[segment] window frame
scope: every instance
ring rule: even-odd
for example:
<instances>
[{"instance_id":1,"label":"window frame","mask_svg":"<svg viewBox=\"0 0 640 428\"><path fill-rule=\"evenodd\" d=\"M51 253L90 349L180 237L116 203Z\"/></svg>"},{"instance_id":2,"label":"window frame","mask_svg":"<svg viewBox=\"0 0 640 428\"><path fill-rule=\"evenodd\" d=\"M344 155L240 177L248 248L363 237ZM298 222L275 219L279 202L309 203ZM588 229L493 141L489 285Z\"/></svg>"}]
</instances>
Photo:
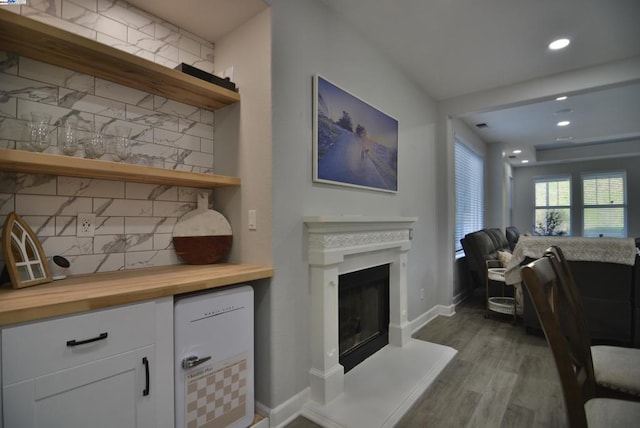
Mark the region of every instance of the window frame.
<instances>
[{"instance_id":1,"label":"window frame","mask_svg":"<svg viewBox=\"0 0 640 428\"><path fill-rule=\"evenodd\" d=\"M571 236L572 234L572 219L573 203L572 178L571 174L563 174L559 175L533 177L533 219L532 230L535 235L537 228L537 216L538 210L544 210L548 211L559 210L568 210L567 226L567 230L562 232L562 235ZM569 205L561 205L557 204L553 205L549 204L549 193L548 183L557 183L564 182L568 182L569 198ZM537 205L537 185L542 183L547 183L547 205Z\"/></svg>"}]
</instances>

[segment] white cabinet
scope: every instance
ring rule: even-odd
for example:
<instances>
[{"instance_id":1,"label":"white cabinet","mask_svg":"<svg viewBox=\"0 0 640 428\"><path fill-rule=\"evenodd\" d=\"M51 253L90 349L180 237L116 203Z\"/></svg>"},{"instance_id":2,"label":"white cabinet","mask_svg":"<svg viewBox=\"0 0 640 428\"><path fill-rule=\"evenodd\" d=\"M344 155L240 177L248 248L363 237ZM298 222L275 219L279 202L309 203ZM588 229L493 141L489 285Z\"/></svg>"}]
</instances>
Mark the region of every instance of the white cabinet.
<instances>
[{"instance_id":1,"label":"white cabinet","mask_svg":"<svg viewBox=\"0 0 640 428\"><path fill-rule=\"evenodd\" d=\"M138 304L123 306L5 328L2 332L2 400L4 428L34 428L38 427L57 428L125 428L166 426L158 418L159 413L165 417L163 408L168 405L165 390L174 387L167 377L158 372L171 370L171 362L162 357L158 358L158 324L165 328L171 315L159 313L159 307L171 311L170 305L159 306L154 300ZM170 343L160 338L160 346L164 354ZM158 359L163 363L164 367L158 367ZM158 402L158 396L162 397L162 403Z\"/></svg>"}]
</instances>

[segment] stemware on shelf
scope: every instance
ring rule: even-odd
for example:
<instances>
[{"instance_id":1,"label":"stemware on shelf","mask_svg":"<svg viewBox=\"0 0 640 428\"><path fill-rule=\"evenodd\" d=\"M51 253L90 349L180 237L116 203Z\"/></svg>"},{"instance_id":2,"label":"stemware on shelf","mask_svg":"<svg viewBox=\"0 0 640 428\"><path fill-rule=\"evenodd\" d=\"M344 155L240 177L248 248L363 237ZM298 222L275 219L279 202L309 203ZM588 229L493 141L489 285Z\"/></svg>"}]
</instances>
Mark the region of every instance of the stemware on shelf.
<instances>
[{"instance_id":1,"label":"stemware on shelf","mask_svg":"<svg viewBox=\"0 0 640 428\"><path fill-rule=\"evenodd\" d=\"M116 135L113 147L114 151L113 155L113 159L118 162L122 161L126 161L131 155L131 145L130 138L131 128L126 126L115 126Z\"/></svg>"},{"instance_id":2,"label":"stemware on shelf","mask_svg":"<svg viewBox=\"0 0 640 428\"><path fill-rule=\"evenodd\" d=\"M58 148L61 153L65 155L72 156L75 154L78 148L78 142L76 126L77 126L77 121L72 118L69 118L62 121L60 128L60 133L58 143Z\"/></svg>"},{"instance_id":3,"label":"stemware on shelf","mask_svg":"<svg viewBox=\"0 0 640 428\"><path fill-rule=\"evenodd\" d=\"M84 140L85 157L91 159L98 159L106 153L107 137L101 132L93 132L90 138Z\"/></svg>"},{"instance_id":4,"label":"stemware on shelf","mask_svg":"<svg viewBox=\"0 0 640 428\"><path fill-rule=\"evenodd\" d=\"M33 151L43 152L49 147L50 133L49 125L51 118L50 114L38 112L30 112L31 119L30 126L30 140L27 149Z\"/></svg>"}]
</instances>

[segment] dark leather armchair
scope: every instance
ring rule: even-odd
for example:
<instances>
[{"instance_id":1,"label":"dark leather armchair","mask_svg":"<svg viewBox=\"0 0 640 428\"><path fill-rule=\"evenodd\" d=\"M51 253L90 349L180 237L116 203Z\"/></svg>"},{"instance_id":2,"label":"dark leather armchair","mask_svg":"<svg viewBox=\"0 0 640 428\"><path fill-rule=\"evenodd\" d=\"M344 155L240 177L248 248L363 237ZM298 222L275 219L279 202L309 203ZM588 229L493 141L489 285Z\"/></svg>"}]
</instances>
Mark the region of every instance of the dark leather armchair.
<instances>
[{"instance_id":1,"label":"dark leather armchair","mask_svg":"<svg viewBox=\"0 0 640 428\"><path fill-rule=\"evenodd\" d=\"M485 229L467 234L461 241L462 246L466 256L474 287L480 286L484 287L487 281L487 260L498 260L497 251L504 251L510 252L509 244L504 233L498 228L491 229Z\"/></svg>"},{"instance_id":2,"label":"dark leather armchair","mask_svg":"<svg viewBox=\"0 0 640 428\"><path fill-rule=\"evenodd\" d=\"M506 237L510 250L513 251L517 243L520 234L518 229L514 226L507 226L505 232Z\"/></svg>"}]
</instances>

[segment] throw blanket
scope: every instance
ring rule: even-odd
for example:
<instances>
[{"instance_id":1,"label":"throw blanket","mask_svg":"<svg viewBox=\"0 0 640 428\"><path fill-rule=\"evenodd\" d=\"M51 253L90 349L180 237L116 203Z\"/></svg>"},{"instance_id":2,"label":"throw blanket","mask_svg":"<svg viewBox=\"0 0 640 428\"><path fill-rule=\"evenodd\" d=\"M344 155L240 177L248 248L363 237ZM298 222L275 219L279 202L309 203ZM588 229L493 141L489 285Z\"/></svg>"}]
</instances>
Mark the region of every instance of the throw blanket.
<instances>
[{"instance_id":1,"label":"throw blanket","mask_svg":"<svg viewBox=\"0 0 640 428\"><path fill-rule=\"evenodd\" d=\"M615 263L633 266L637 252L634 238L595 238L573 237L533 236L521 235L514 249L512 257L507 265L505 275L505 282L512 285L521 282L520 265L527 257L536 259L542 257L546 249L554 245L561 248L567 260L576 261L586 261Z\"/></svg>"}]
</instances>

